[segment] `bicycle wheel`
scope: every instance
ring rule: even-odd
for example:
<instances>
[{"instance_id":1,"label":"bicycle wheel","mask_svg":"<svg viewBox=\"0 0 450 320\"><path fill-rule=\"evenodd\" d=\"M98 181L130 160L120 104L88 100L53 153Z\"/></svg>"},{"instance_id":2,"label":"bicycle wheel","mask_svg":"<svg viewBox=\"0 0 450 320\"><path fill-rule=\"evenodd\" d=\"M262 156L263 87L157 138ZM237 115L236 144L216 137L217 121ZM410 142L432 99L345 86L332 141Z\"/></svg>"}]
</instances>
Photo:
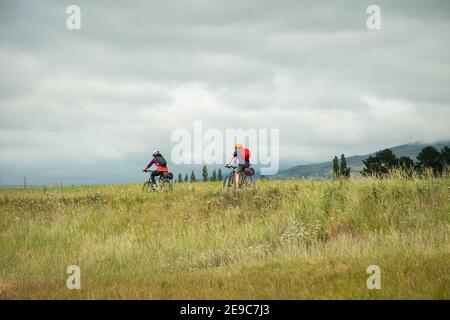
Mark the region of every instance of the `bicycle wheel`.
<instances>
[{"instance_id":1,"label":"bicycle wheel","mask_svg":"<svg viewBox=\"0 0 450 320\"><path fill-rule=\"evenodd\" d=\"M230 190L235 188L235 177L231 175L225 178L223 182L223 189L226 190Z\"/></svg>"},{"instance_id":2,"label":"bicycle wheel","mask_svg":"<svg viewBox=\"0 0 450 320\"><path fill-rule=\"evenodd\" d=\"M160 190L164 192L172 192L173 188L172 184L171 182L167 180L163 180L160 185Z\"/></svg>"},{"instance_id":3,"label":"bicycle wheel","mask_svg":"<svg viewBox=\"0 0 450 320\"><path fill-rule=\"evenodd\" d=\"M144 182L143 187L143 191L150 191L151 187L151 183L149 179L148 181Z\"/></svg>"},{"instance_id":4,"label":"bicycle wheel","mask_svg":"<svg viewBox=\"0 0 450 320\"><path fill-rule=\"evenodd\" d=\"M253 189L255 188L255 178L254 180L253 176L248 176L246 180L246 184L248 188Z\"/></svg>"}]
</instances>

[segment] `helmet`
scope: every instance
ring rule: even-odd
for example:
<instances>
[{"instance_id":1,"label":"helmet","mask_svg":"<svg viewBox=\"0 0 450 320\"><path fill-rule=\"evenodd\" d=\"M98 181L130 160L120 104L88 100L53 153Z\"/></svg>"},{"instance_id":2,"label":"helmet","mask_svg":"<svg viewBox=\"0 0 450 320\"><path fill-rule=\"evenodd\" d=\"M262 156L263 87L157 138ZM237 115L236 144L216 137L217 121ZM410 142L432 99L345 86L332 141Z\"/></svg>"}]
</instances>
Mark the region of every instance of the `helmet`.
<instances>
[{"instance_id":1,"label":"helmet","mask_svg":"<svg viewBox=\"0 0 450 320\"><path fill-rule=\"evenodd\" d=\"M155 156L160 154L160 151L158 150L154 150L156 151L153 151L152 155Z\"/></svg>"},{"instance_id":2,"label":"helmet","mask_svg":"<svg viewBox=\"0 0 450 320\"><path fill-rule=\"evenodd\" d=\"M237 143L233 146L236 148L242 148L242 144L238 143Z\"/></svg>"}]
</instances>

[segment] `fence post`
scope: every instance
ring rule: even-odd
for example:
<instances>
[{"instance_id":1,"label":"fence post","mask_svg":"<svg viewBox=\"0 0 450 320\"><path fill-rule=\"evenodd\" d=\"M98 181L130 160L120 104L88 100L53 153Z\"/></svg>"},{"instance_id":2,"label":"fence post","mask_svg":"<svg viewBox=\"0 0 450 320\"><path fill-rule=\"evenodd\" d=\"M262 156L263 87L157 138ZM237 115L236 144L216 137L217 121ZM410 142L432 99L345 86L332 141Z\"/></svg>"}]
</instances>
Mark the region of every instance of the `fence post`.
<instances>
[{"instance_id":1,"label":"fence post","mask_svg":"<svg viewBox=\"0 0 450 320\"><path fill-rule=\"evenodd\" d=\"M62 197L63 194L63 183L61 180L60 185L60 191Z\"/></svg>"},{"instance_id":2,"label":"fence post","mask_svg":"<svg viewBox=\"0 0 450 320\"><path fill-rule=\"evenodd\" d=\"M27 189L27 184L26 177L24 177L23 181L23 185L25 192Z\"/></svg>"}]
</instances>

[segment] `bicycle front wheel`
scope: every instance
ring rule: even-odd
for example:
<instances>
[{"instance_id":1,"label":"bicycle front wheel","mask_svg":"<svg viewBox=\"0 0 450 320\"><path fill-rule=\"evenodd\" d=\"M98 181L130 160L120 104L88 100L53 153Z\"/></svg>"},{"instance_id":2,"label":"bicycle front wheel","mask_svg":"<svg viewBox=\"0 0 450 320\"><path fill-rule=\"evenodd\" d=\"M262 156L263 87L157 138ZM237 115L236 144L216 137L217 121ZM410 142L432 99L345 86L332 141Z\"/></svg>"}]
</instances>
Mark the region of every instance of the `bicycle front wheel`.
<instances>
[{"instance_id":1,"label":"bicycle front wheel","mask_svg":"<svg viewBox=\"0 0 450 320\"><path fill-rule=\"evenodd\" d=\"M223 182L223 188L224 190L228 190L235 189L235 176L231 176L231 175L225 178Z\"/></svg>"},{"instance_id":2,"label":"bicycle front wheel","mask_svg":"<svg viewBox=\"0 0 450 320\"><path fill-rule=\"evenodd\" d=\"M151 187L151 183L148 179L148 181L144 182L143 187L143 191L150 191Z\"/></svg>"}]
</instances>

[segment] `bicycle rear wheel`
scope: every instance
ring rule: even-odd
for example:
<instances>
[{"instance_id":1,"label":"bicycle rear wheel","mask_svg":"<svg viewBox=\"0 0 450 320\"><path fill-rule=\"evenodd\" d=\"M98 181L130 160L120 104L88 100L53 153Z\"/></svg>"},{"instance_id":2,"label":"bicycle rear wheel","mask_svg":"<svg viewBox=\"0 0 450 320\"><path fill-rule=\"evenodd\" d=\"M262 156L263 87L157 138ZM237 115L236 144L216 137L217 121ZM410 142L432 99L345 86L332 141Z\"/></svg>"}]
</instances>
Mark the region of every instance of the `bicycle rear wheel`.
<instances>
[{"instance_id":1,"label":"bicycle rear wheel","mask_svg":"<svg viewBox=\"0 0 450 320\"><path fill-rule=\"evenodd\" d=\"M160 185L160 190L164 192L171 192L173 191L173 187L171 182L169 181L163 180Z\"/></svg>"},{"instance_id":2,"label":"bicycle rear wheel","mask_svg":"<svg viewBox=\"0 0 450 320\"><path fill-rule=\"evenodd\" d=\"M249 188L254 189L256 185L255 184L255 178L254 180L253 176L249 176L248 179L248 184Z\"/></svg>"},{"instance_id":3,"label":"bicycle rear wheel","mask_svg":"<svg viewBox=\"0 0 450 320\"><path fill-rule=\"evenodd\" d=\"M251 189L255 188L255 182L252 176L243 176L240 184L241 188Z\"/></svg>"}]
</instances>

